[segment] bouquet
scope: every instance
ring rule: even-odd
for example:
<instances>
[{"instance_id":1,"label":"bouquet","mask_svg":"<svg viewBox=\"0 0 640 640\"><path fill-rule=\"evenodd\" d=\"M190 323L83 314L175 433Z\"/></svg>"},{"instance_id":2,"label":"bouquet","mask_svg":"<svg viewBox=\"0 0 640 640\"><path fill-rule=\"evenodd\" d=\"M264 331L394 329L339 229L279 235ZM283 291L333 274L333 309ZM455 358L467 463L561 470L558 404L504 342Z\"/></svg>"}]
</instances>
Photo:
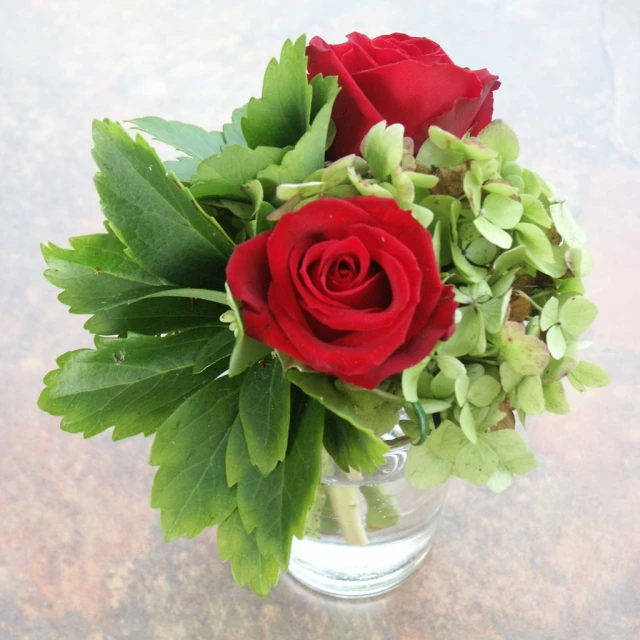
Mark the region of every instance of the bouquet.
<instances>
[{"instance_id":1,"label":"bouquet","mask_svg":"<svg viewBox=\"0 0 640 640\"><path fill-rule=\"evenodd\" d=\"M435 487L454 475L500 493L537 463L514 425L537 413L568 413L565 381L580 391L608 383L607 373L579 355L588 344L579 340L597 316L596 306L585 297L583 279L593 267L582 233L550 182L518 163L519 139L504 121L492 118L497 76L456 66L434 41L397 34L372 39L354 32L345 44L329 45L320 39L288 41L266 70L261 97L234 111L219 132L151 116L130 121L134 128L181 151L179 159L162 162L142 134L133 139L121 125L107 120L93 122L95 181L105 219L105 232L70 239L70 250L50 244L43 247L48 280L64 290L58 298L74 312L91 316L84 327L95 335L95 348L65 353L46 379L39 407L62 420L62 430L91 437L113 427L113 439L154 435L149 464L157 466L150 503L160 510L164 539L192 538L215 525L221 559L230 559L236 580L264 596L288 566L293 538L310 531L324 462L330 460L346 472L374 473L392 447L409 444L407 478L418 489Z\"/></svg>"}]
</instances>

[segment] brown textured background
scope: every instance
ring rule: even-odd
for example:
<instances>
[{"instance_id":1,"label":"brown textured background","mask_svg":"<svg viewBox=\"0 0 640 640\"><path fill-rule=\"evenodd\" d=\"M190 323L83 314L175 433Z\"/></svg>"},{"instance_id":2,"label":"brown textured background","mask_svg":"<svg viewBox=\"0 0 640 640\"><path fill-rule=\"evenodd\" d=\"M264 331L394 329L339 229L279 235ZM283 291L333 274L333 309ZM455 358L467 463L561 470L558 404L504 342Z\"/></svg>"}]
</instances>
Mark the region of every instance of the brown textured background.
<instances>
[{"instance_id":1,"label":"brown textured background","mask_svg":"<svg viewBox=\"0 0 640 640\"><path fill-rule=\"evenodd\" d=\"M0 21L0 230L2 276L0 282L0 639L283 639L574 639L617 640L640 636L640 460L638 332L640 253L640 74L640 7L635 0L517 0L458 0L452 3L406 2L235 2L3 0ZM264 67L286 37L317 34L336 42L353 29L373 35L398 30L435 38L459 64L489 68L504 81L496 97L496 114L508 120L521 136L522 162L550 178L567 198L589 238L597 269L588 281L588 294L602 310L590 334L596 343L587 356L608 368L615 382L608 388L570 397L575 411L568 417L541 416L531 421L530 441L541 466L500 497L454 481L432 555L417 575L397 591L374 600L350 603L315 596L285 577L268 601L235 587L228 566L219 564L212 530L193 542L162 543L157 513L148 508L153 471L146 463L150 442L138 438L112 445L108 432L88 441L59 432L56 420L39 412L35 405L42 378L60 352L91 344L80 317L68 315L43 277L38 242L99 231L101 216L92 184L90 121L95 116L120 120L143 115L158 115L215 128L259 89Z\"/></svg>"}]
</instances>

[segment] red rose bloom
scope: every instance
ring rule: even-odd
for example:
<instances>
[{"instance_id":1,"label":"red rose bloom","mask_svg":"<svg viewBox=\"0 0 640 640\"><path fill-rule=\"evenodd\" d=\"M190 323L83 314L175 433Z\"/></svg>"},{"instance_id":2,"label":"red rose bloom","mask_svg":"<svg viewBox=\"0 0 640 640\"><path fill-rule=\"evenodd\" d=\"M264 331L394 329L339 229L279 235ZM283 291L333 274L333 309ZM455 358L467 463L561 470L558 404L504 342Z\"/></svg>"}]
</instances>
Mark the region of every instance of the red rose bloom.
<instances>
[{"instance_id":1,"label":"red rose bloom","mask_svg":"<svg viewBox=\"0 0 640 640\"><path fill-rule=\"evenodd\" d=\"M430 235L407 211L400 209L393 199L372 197L358 197L349 199L320 199L282 217L274 229L260 234L235 248L227 268L227 280L233 296L242 302L242 318L248 335L303 362L315 370L338 377L347 382L371 389L387 377L418 363L430 353L438 340L448 338L452 333L456 305L451 287L441 284Z\"/></svg>"},{"instance_id":2,"label":"red rose bloom","mask_svg":"<svg viewBox=\"0 0 640 640\"><path fill-rule=\"evenodd\" d=\"M332 116L336 125L337 134L327 156L333 160L359 151L362 139L373 125L383 120L389 124L400 123L405 126L405 135L413 139L417 150L428 137L428 128L435 124L459 137L470 130L474 136L491 121L493 109L493 91L499 87L498 78L485 70L473 71L455 65L437 43L424 38L415 38L398 33L371 39L362 34L354 33L347 36L348 42L340 45L329 45L319 37L312 38L307 49L309 77L319 74L326 76L337 75L341 91L336 100Z\"/></svg>"}]
</instances>

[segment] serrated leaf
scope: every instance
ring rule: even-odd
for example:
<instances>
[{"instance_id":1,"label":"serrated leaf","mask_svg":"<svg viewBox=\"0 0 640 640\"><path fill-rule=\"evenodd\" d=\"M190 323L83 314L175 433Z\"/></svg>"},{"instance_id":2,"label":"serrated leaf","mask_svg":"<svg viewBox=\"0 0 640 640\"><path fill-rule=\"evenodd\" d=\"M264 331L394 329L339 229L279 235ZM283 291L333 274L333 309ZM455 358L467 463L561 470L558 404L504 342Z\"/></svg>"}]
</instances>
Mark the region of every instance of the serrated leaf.
<instances>
[{"instance_id":1,"label":"serrated leaf","mask_svg":"<svg viewBox=\"0 0 640 640\"><path fill-rule=\"evenodd\" d=\"M193 373L198 374L220 361L229 357L232 354L235 337L231 331L226 328L223 328L212 336L210 340L205 344L199 353L193 368Z\"/></svg>"},{"instance_id":2,"label":"serrated leaf","mask_svg":"<svg viewBox=\"0 0 640 640\"><path fill-rule=\"evenodd\" d=\"M468 395L468 401L476 407L486 407L494 400L501 390L501 386L499 382L490 376L484 375L474 380L470 387Z\"/></svg>"},{"instance_id":3,"label":"serrated leaf","mask_svg":"<svg viewBox=\"0 0 640 640\"><path fill-rule=\"evenodd\" d=\"M197 126L176 121L168 121L158 117L151 116L129 120L137 129L149 134L157 140L169 145L195 159L200 161L212 155L219 153L225 142L223 134L219 132L208 132Z\"/></svg>"},{"instance_id":4,"label":"serrated leaf","mask_svg":"<svg viewBox=\"0 0 640 640\"><path fill-rule=\"evenodd\" d=\"M228 487L232 487L242 480L251 469L252 465L250 459L241 419L238 414L230 429L225 455L225 470Z\"/></svg>"},{"instance_id":5,"label":"serrated leaf","mask_svg":"<svg viewBox=\"0 0 640 640\"><path fill-rule=\"evenodd\" d=\"M195 198L227 198L243 200L247 202L251 199L243 186L256 178L262 170L273 165L278 165L283 159L286 153L286 149L261 146L253 150L240 145L229 145L223 149L221 153L205 160L199 165L198 170L194 177L191 192Z\"/></svg>"},{"instance_id":6,"label":"serrated leaf","mask_svg":"<svg viewBox=\"0 0 640 640\"><path fill-rule=\"evenodd\" d=\"M414 446L410 447L408 453L404 471L407 482L414 487L418 489L429 489L443 484L451 475L453 468L453 462L440 457L433 453L428 442L426 442L419 446Z\"/></svg>"},{"instance_id":7,"label":"serrated leaf","mask_svg":"<svg viewBox=\"0 0 640 640\"><path fill-rule=\"evenodd\" d=\"M306 37L302 35L294 44L289 39L284 43L279 62L274 58L270 61L265 73L261 99L250 99L247 108L247 114L242 120L242 131L249 147L254 148L259 146L284 147L295 144L307 130L311 113L312 90L307 79L307 59L305 55Z\"/></svg>"},{"instance_id":8,"label":"serrated leaf","mask_svg":"<svg viewBox=\"0 0 640 640\"><path fill-rule=\"evenodd\" d=\"M223 125L223 133L225 141L225 146L236 144L247 146L246 140L242 131L242 120L247 114L248 105L244 105L243 107L237 108L232 112L232 122L227 124Z\"/></svg>"},{"instance_id":9,"label":"serrated leaf","mask_svg":"<svg viewBox=\"0 0 640 640\"><path fill-rule=\"evenodd\" d=\"M119 125L108 121L100 122L96 121L93 128L94 144L93 156L100 170L94 179L100 195L104 213L119 239L127 246L138 262L155 274L178 284L215 289L222 286L224 279L224 268L234 245L220 226L203 212L187 190L175 179L166 175L164 167L151 147L139 135L134 142Z\"/></svg>"},{"instance_id":10,"label":"serrated leaf","mask_svg":"<svg viewBox=\"0 0 640 640\"><path fill-rule=\"evenodd\" d=\"M587 299L581 296L574 296L565 302L560 310L559 317L560 322L563 332L568 336L575 339L579 337L591 326L597 315L598 311L596 305L591 302Z\"/></svg>"},{"instance_id":11,"label":"serrated leaf","mask_svg":"<svg viewBox=\"0 0 640 640\"><path fill-rule=\"evenodd\" d=\"M228 487L225 469L225 456L229 432L237 414L240 380L221 377L210 382L185 401L162 424L155 437L150 456L150 464L159 467L154 479L151 501L152 507L161 509L161 520L164 538L168 543L184 534L193 539L206 527L223 522L236 508L235 490Z\"/></svg>"},{"instance_id":12,"label":"serrated leaf","mask_svg":"<svg viewBox=\"0 0 640 640\"><path fill-rule=\"evenodd\" d=\"M260 364L254 365L247 370L242 383L239 405L239 410L251 462L265 475L271 472L284 457L286 452L289 428L290 410L290 383L286 378L280 361L275 358L268 358Z\"/></svg>"},{"instance_id":13,"label":"serrated leaf","mask_svg":"<svg viewBox=\"0 0 640 640\"><path fill-rule=\"evenodd\" d=\"M321 477L321 459L325 408L317 402L304 394L296 393L291 407L291 425L287 453L283 461L279 463L272 472L264 477L256 467L251 467L237 487L238 509L246 530L250 532L255 531L256 541L262 554L273 555L282 569L286 570L289 560L292 539L294 535L299 538L303 538L306 514L313 502L316 489Z\"/></svg>"},{"instance_id":14,"label":"serrated leaf","mask_svg":"<svg viewBox=\"0 0 640 640\"><path fill-rule=\"evenodd\" d=\"M431 451L437 456L453 463L461 449L469 442L459 426L448 420L444 420L439 427L432 432L428 440Z\"/></svg>"},{"instance_id":15,"label":"serrated leaf","mask_svg":"<svg viewBox=\"0 0 640 640\"><path fill-rule=\"evenodd\" d=\"M325 420L324 441L324 447L338 466L347 473L352 469L370 474L375 473L385 462L384 454L389 451L389 447L369 429L359 428L331 412L327 412Z\"/></svg>"},{"instance_id":16,"label":"serrated leaf","mask_svg":"<svg viewBox=\"0 0 640 640\"><path fill-rule=\"evenodd\" d=\"M55 416L62 416L61 429L73 433L83 433L85 437L90 437L114 426L114 440L142 433L149 435L191 395L222 372L214 367L199 376L193 376L192 368L199 352L213 334L209 329L197 329L179 334L160 337L133 335L126 338L96 338L96 350L83 349L65 354L58 359L58 369L45 376L46 387L39 400L39 408Z\"/></svg>"},{"instance_id":17,"label":"serrated leaf","mask_svg":"<svg viewBox=\"0 0 640 640\"><path fill-rule=\"evenodd\" d=\"M322 92L324 103L307 132L296 142L294 147L285 154L280 164L267 167L258 173L258 178L265 188L265 193L274 192L277 185L284 183L300 183L308 176L324 166L326 141L334 101L339 91L337 77L331 76L312 83L314 91Z\"/></svg>"},{"instance_id":18,"label":"serrated leaf","mask_svg":"<svg viewBox=\"0 0 640 640\"><path fill-rule=\"evenodd\" d=\"M499 463L498 456L493 449L486 444L483 440L479 440L477 444L469 443L462 448L456 457L454 465L454 473L460 477L478 485L486 484L498 467Z\"/></svg>"},{"instance_id":19,"label":"serrated leaf","mask_svg":"<svg viewBox=\"0 0 640 640\"><path fill-rule=\"evenodd\" d=\"M478 137L485 145L494 150L503 158L504 162L513 162L519 157L520 147L518 139L514 131L501 119L494 120L481 131Z\"/></svg>"},{"instance_id":20,"label":"serrated leaf","mask_svg":"<svg viewBox=\"0 0 640 640\"><path fill-rule=\"evenodd\" d=\"M516 388L516 396L518 408L528 414L540 414L544 412L545 408L545 401L542 384L540 376L525 376Z\"/></svg>"},{"instance_id":21,"label":"serrated leaf","mask_svg":"<svg viewBox=\"0 0 640 640\"><path fill-rule=\"evenodd\" d=\"M476 227L488 241L501 248L508 249L512 246L513 240L512 236L508 233L491 222L486 218L481 216L474 220L474 224Z\"/></svg>"},{"instance_id":22,"label":"serrated leaf","mask_svg":"<svg viewBox=\"0 0 640 640\"><path fill-rule=\"evenodd\" d=\"M271 587L277 585L280 569L274 556L262 554L257 546L254 533L248 534L244 528L238 510L235 510L217 529L217 542L220 558L224 563L231 558L231 566L233 575L238 585L243 586L248 583L254 592L261 597L266 597L269 593Z\"/></svg>"},{"instance_id":23,"label":"serrated leaf","mask_svg":"<svg viewBox=\"0 0 640 640\"><path fill-rule=\"evenodd\" d=\"M570 375L574 380L587 387L594 388L598 388L603 387L609 384L611 380L607 372L597 365L583 360L579 362L577 366L573 370Z\"/></svg>"}]
</instances>

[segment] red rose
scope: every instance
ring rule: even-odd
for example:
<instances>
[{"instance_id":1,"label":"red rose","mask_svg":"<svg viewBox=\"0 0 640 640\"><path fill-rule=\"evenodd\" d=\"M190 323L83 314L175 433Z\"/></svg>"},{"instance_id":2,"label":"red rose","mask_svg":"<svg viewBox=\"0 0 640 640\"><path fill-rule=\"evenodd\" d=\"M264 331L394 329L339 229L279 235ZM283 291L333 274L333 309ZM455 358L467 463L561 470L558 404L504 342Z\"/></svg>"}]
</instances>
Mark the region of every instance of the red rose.
<instances>
[{"instance_id":1,"label":"red rose","mask_svg":"<svg viewBox=\"0 0 640 640\"><path fill-rule=\"evenodd\" d=\"M299 360L314 369L366 388L373 388L385 378L418 363L430 353L438 340L448 338L452 332L456 305L451 287L441 284L430 235L407 211L400 209L393 199L373 197L357 197L349 199L321 199L306 205L296 212L284 215L273 230L262 233L235 248L227 268L227 280L233 296L242 302L242 314L245 330L248 335Z\"/></svg>"},{"instance_id":2,"label":"red rose","mask_svg":"<svg viewBox=\"0 0 640 640\"><path fill-rule=\"evenodd\" d=\"M332 115L337 129L336 137L328 153L329 158L336 159L352 153L359 153L361 140L373 125L383 120L389 124L400 123L405 126L405 135L413 139L417 150L428 136L428 127L436 125L460 137L470 129L474 136L491 121L493 109L493 91L499 87L498 78L485 70L473 71L455 65L436 42L423 38L415 38L398 33L371 39L362 34L354 33L347 36L348 42L340 45L329 45L319 37L312 38L307 49L309 75L338 76L341 91L336 100Z\"/></svg>"}]
</instances>

